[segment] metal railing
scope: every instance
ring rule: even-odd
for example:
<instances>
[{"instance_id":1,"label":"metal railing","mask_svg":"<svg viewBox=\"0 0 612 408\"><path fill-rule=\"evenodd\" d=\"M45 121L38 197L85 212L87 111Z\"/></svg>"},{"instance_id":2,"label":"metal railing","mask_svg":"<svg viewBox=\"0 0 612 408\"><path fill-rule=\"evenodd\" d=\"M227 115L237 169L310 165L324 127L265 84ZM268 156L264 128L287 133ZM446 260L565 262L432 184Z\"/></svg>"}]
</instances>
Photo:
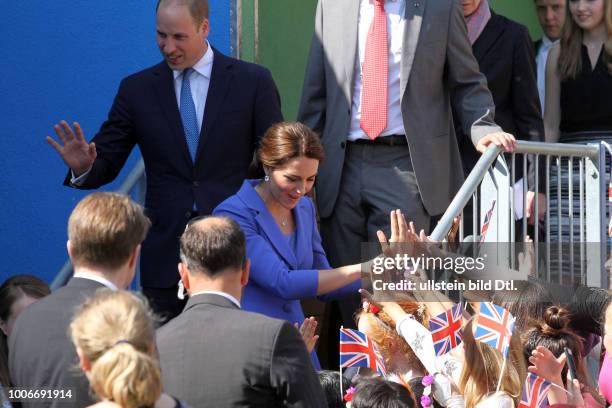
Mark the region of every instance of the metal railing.
<instances>
[{"instance_id":1,"label":"metal railing","mask_svg":"<svg viewBox=\"0 0 612 408\"><path fill-rule=\"evenodd\" d=\"M605 143L587 144L542 143L519 141L513 153L507 156L512 166L508 167L501 148L491 145L480 158L430 236L433 241L442 241L457 215L462 217L459 233L460 242L464 240L463 211L472 199L472 233L476 236L481 231L487 212L497 205L495 217L496 225L493 237L486 235L489 242L514 243L518 235L522 241L528 233L527 219L523 216L518 228L521 233L517 234L515 222L517 213L525 213L527 206L527 182L517 183L515 162L517 155L523 155L523 178L527 179L527 166L528 158L535 173L533 189L537 198L540 192L545 196L546 212L541 228L544 236L541 243L537 227L533 237L537 272L542 258L546 268L546 279L551 280L551 270L556 270L560 280L564 274L570 274L570 280L591 286L608 287L608 276L604 267L607 247L605 193L606 155L607 149ZM540 200L536 199L533 213L538 214ZM545 257L540 258L537 248L545 248ZM574 276L574 268L581 271ZM545 191L540 191L543 183ZM523 202L515 202L517 197ZM540 173L546 171L543 178Z\"/></svg>"},{"instance_id":2,"label":"metal railing","mask_svg":"<svg viewBox=\"0 0 612 408\"><path fill-rule=\"evenodd\" d=\"M131 195L134 200L140 204L143 204L146 190L146 184L144 163L141 157L116 192ZM51 290L55 290L65 285L72 275L73 273L73 266L69 258L64 264L50 285ZM138 288L140 284L139 262L138 264L136 274L132 287Z\"/></svg>"}]
</instances>

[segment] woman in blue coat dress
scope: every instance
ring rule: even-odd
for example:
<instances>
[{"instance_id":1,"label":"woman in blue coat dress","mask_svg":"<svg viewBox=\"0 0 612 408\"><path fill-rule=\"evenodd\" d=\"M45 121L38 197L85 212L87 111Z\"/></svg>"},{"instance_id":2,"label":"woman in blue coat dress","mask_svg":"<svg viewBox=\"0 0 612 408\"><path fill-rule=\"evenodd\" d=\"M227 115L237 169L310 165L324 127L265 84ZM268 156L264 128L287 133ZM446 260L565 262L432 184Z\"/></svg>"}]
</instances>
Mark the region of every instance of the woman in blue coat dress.
<instances>
[{"instance_id":1,"label":"woman in blue coat dress","mask_svg":"<svg viewBox=\"0 0 612 408\"><path fill-rule=\"evenodd\" d=\"M317 227L315 207L311 199L305 196L313 187L317 173L319 163L324 157L323 149L318 137L312 130L300 123L283 122L272 126L262 138L257 155L266 175L263 180L245 180L239 191L223 202L214 210L213 214L228 216L237 221L245 234L247 243L247 255L251 262L250 277L242 299L242 308L300 324L305 320L299 300L317 297L324 300L337 298L350 293L356 293L360 286L362 264L356 264L332 269L328 263ZM395 228L390 241L395 240L399 228L398 219L405 228L405 222L399 212L392 212ZM313 360L318 367L317 357L313 355Z\"/></svg>"}]
</instances>

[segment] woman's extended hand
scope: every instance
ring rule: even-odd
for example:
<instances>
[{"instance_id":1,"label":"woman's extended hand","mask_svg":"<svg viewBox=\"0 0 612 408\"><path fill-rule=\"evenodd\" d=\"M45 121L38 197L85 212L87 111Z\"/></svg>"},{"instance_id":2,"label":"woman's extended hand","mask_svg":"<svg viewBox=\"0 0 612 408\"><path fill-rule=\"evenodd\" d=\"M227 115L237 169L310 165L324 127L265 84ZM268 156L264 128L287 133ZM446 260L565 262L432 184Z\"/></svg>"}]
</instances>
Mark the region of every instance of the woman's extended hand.
<instances>
[{"instance_id":1,"label":"woman's extended hand","mask_svg":"<svg viewBox=\"0 0 612 408\"><path fill-rule=\"evenodd\" d=\"M300 327L298 329L298 323L295 323L295 326L299 331L303 339L307 349L310 354L313 351L319 336L315 334L318 323L315 318L311 316L305 319Z\"/></svg>"}]
</instances>

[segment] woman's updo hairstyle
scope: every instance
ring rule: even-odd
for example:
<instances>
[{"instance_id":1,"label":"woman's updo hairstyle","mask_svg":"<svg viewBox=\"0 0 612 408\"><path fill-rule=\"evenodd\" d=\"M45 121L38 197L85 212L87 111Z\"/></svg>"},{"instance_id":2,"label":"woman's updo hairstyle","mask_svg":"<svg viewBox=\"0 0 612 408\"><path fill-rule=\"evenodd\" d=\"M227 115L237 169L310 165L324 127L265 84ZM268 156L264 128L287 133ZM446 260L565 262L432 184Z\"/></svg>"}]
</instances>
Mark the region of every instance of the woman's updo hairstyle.
<instances>
[{"instance_id":1,"label":"woman's updo hairstyle","mask_svg":"<svg viewBox=\"0 0 612 408\"><path fill-rule=\"evenodd\" d=\"M273 169L281 167L291 160L298 157L305 157L321 161L324 159L324 151L319 137L315 132L305 125L299 122L280 122L270 127L261 140L259 148L257 152L257 159L262 165Z\"/></svg>"},{"instance_id":2,"label":"woman's updo hairstyle","mask_svg":"<svg viewBox=\"0 0 612 408\"><path fill-rule=\"evenodd\" d=\"M552 306L547 308L541 321L536 319L532 320L530 326L524 334L525 351L529 353L539 345L546 347L557 356L564 352L564 346L571 349L575 352L579 351L581 339L575 332L570 329L570 313L567 309L557 306Z\"/></svg>"},{"instance_id":3,"label":"woman's updo hairstyle","mask_svg":"<svg viewBox=\"0 0 612 408\"><path fill-rule=\"evenodd\" d=\"M584 369L581 364L580 353L582 340L570 327L570 313L567 309L557 306L551 306L546 311L541 320L532 320L530 326L522 337L525 359L528 360L533 350L538 346L543 346L552 352L555 357L559 357L563 353L565 347L569 348L572 352L576 360L577 368L580 377L580 372L584 373ZM562 378L565 378L566 372L566 367L564 369Z\"/></svg>"},{"instance_id":4,"label":"woman's updo hairstyle","mask_svg":"<svg viewBox=\"0 0 612 408\"><path fill-rule=\"evenodd\" d=\"M531 356L531 352L538 346L542 346L548 349L555 357L559 357L563 353L565 347L569 348L573 354L577 372L577 376L580 383L585 384L585 390L591 394L598 401L600 401L599 393L587 385L592 383L580 352L582 348L582 338L570 328L570 312L565 308L556 306L552 306L547 309L542 321L534 321L522 338L522 342L524 346L524 356L526 360ZM565 365L562 371L562 378L566 378L567 374L567 365Z\"/></svg>"},{"instance_id":5,"label":"woman's updo hairstyle","mask_svg":"<svg viewBox=\"0 0 612 408\"><path fill-rule=\"evenodd\" d=\"M155 332L152 314L144 300L127 291L114 291L102 289L80 307L70 326L72 340L92 365L88 376L91 388L100 399L113 401L123 408L135 408L145 406L153 406L162 393L162 383L160 369L157 361L153 356Z\"/></svg>"}]
</instances>

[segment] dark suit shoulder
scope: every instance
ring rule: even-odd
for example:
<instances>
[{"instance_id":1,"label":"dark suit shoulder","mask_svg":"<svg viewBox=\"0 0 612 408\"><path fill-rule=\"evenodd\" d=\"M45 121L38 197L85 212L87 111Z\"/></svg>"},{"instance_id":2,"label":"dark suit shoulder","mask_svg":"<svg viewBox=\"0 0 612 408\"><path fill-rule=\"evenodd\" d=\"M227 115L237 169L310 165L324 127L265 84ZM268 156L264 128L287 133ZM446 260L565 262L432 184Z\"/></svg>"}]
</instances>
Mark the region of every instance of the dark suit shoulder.
<instances>
[{"instance_id":1,"label":"dark suit shoulder","mask_svg":"<svg viewBox=\"0 0 612 408\"><path fill-rule=\"evenodd\" d=\"M131 74L123 78L121 82L125 84L138 83L144 80L147 80L161 73L170 74L171 70L165 61L158 62L159 63L139 71Z\"/></svg>"},{"instance_id":2,"label":"dark suit shoulder","mask_svg":"<svg viewBox=\"0 0 612 408\"><path fill-rule=\"evenodd\" d=\"M504 29L506 31L512 33L512 35L517 37L521 37L529 33L528 28L524 25L518 22L508 18L502 15L497 14L492 11L492 15L491 19L488 24L492 24Z\"/></svg>"},{"instance_id":3,"label":"dark suit shoulder","mask_svg":"<svg viewBox=\"0 0 612 408\"><path fill-rule=\"evenodd\" d=\"M542 44L543 40L541 39L539 39L533 42L533 44L534 48L536 52L537 53L539 49Z\"/></svg>"},{"instance_id":4,"label":"dark suit shoulder","mask_svg":"<svg viewBox=\"0 0 612 408\"><path fill-rule=\"evenodd\" d=\"M19 316L15 324L15 328L22 325L27 326L35 325L48 317L59 318L64 315L63 319L67 318L71 319L77 308L81 304L89 297L93 295L98 289L104 288L103 285L93 281L83 280L75 285L61 287L50 295L40 299L26 308Z\"/></svg>"},{"instance_id":5,"label":"dark suit shoulder","mask_svg":"<svg viewBox=\"0 0 612 408\"><path fill-rule=\"evenodd\" d=\"M235 308L220 307L215 305L197 305L196 307L187 310L158 329L156 334L158 345L163 345L166 341L171 342L177 332L192 331L198 331L203 328L198 322L202 320L216 320L226 322L225 327L226 335L231 332L232 337L251 336L262 338L267 338L270 342L275 338L280 331L285 321L260 314Z\"/></svg>"},{"instance_id":6,"label":"dark suit shoulder","mask_svg":"<svg viewBox=\"0 0 612 408\"><path fill-rule=\"evenodd\" d=\"M266 67L253 63L233 58L222 54L224 59L225 59L234 66L237 72L258 76L261 75L269 75L270 71ZM217 57L218 53L214 56Z\"/></svg>"}]
</instances>

